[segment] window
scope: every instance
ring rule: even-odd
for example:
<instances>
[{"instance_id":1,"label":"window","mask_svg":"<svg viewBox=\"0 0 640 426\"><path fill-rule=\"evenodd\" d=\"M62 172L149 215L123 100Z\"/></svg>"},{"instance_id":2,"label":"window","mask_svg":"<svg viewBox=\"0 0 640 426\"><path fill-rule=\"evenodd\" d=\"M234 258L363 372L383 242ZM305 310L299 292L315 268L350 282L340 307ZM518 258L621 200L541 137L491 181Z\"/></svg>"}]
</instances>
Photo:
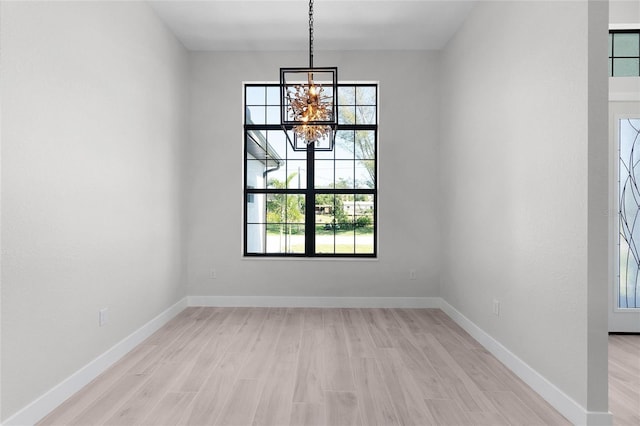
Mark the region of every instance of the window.
<instances>
[{"instance_id":1,"label":"window","mask_svg":"<svg viewBox=\"0 0 640 426\"><path fill-rule=\"evenodd\" d=\"M244 127L244 256L352 257L375 257L377 252L377 142L378 88L376 84L338 84L338 123L334 149L330 151L314 150L312 146L305 151L294 151L280 125L280 90L278 84L245 84L244 91L245 118Z\"/></svg>"},{"instance_id":2,"label":"window","mask_svg":"<svg viewBox=\"0 0 640 426\"><path fill-rule=\"evenodd\" d=\"M637 77L640 76L640 30L611 30L609 33L609 66L610 76L614 77L633 76Z\"/></svg>"}]
</instances>

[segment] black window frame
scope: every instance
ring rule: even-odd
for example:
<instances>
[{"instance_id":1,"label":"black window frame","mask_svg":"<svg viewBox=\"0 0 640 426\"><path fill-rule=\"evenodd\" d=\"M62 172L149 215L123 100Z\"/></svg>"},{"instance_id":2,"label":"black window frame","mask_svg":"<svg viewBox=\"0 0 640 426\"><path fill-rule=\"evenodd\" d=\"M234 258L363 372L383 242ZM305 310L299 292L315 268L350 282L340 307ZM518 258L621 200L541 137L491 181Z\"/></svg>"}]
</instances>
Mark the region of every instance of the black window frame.
<instances>
[{"instance_id":1,"label":"black window frame","mask_svg":"<svg viewBox=\"0 0 640 426\"><path fill-rule=\"evenodd\" d=\"M345 131L372 131L374 136L374 158L366 161L373 161L374 172L373 179L373 188L357 188L354 182L354 188L341 189L337 188L315 188L315 165L317 152L312 144L308 145L306 151L306 186L302 189L295 188L289 189L268 188L265 183L265 188L255 188L248 185L248 151L251 131L283 131L280 124L255 124L247 120L247 89L251 87L279 87L279 83L243 83L243 105L245 113L243 124L243 235L243 257L326 258L377 258L378 248L378 144L379 83L359 83L338 83L338 87L375 87L375 124L351 124L337 123L336 132ZM372 212L373 222L373 251L369 253L361 253L355 252L355 239L353 253L316 253L315 243L316 239L316 209L315 196L321 194L344 195L361 195L372 196L373 202ZM275 194L304 195L305 199L304 219L305 233L305 253L266 252L266 242L264 253L248 252L248 199L254 199L257 194L264 195L266 200L269 194ZM274 106L265 99L265 108ZM334 171L336 160L334 156ZM354 226L354 239L356 234Z\"/></svg>"},{"instance_id":2,"label":"black window frame","mask_svg":"<svg viewBox=\"0 0 640 426\"><path fill-rule=\"evenodd\" d=\"M611 53L608 57L609 59L609 77L640 77L640 29L619 29L613 30L609 30L609 49ZM615 38L616 34L638 34L638 45L639 52L638 56L622 56L616 55L615 48ZM615 59L636 59L639 64L639 71L637 75L625 76L615 76Z\"/></svg>"}]
</instances>

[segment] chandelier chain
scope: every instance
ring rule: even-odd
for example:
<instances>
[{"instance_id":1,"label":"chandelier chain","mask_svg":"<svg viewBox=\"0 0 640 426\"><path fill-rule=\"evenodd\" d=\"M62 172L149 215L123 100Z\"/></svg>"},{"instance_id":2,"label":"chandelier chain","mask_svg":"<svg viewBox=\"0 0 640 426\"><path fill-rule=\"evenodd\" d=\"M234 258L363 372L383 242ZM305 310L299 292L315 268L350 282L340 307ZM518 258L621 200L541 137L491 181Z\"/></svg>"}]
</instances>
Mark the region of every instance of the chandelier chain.
<instances>
[{"instance_id":1,"label":"chandelier chain","mask_svg":"<svg viewBox=\"0 0 640 426\"><path fill-rule=\"evenodd\" d=\"M313 26L314 22L313 13L313 0L310 0L309 3L309 54L310 68L313 68L313 49L314 33Z\"/></svg>"}]
</instances>

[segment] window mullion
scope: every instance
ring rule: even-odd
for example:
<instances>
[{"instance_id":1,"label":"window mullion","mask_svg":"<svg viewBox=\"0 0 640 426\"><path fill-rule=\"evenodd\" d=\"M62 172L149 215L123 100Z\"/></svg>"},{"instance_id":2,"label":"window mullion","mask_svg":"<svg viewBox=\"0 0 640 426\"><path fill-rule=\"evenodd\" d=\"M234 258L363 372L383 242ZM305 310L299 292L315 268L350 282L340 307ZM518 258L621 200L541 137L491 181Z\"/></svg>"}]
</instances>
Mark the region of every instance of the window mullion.
<instances>
[{"instance_id":1,"label":"window mullion","mask_svg":"<svg viewBox=\"0 0 640 426\"><path fill-rule=\"evenodd\" d=\"M314 144L312 143L307 146L306 156L307 166L307 176L305 202L305 256L313 256L315 253L315 195L315 155Z\"/></svg>"}]
</instances>

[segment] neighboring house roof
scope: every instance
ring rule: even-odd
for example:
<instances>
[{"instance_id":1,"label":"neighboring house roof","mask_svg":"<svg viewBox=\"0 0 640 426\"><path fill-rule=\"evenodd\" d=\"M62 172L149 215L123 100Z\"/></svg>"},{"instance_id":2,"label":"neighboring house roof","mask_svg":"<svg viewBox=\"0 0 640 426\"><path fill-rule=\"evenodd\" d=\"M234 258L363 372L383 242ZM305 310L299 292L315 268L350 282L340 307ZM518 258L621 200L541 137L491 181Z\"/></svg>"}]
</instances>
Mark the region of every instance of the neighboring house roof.
<instances>
[{"instance_id":1,"label":"neighboring house roof","mask_svg":"<svg viewBox=\"0 0 640 426\"><path fill-rule=\"evenodd\" d=\"M273 170L277 169L285 162L267 141L262 131L254 130L250 130L246 133L248 134L247 147L247 152L266 166L267 172ZM245 111L246 117L246 124L254 124L251 118L250 110L247 107Z\"/></svg>"}]
</instances>

